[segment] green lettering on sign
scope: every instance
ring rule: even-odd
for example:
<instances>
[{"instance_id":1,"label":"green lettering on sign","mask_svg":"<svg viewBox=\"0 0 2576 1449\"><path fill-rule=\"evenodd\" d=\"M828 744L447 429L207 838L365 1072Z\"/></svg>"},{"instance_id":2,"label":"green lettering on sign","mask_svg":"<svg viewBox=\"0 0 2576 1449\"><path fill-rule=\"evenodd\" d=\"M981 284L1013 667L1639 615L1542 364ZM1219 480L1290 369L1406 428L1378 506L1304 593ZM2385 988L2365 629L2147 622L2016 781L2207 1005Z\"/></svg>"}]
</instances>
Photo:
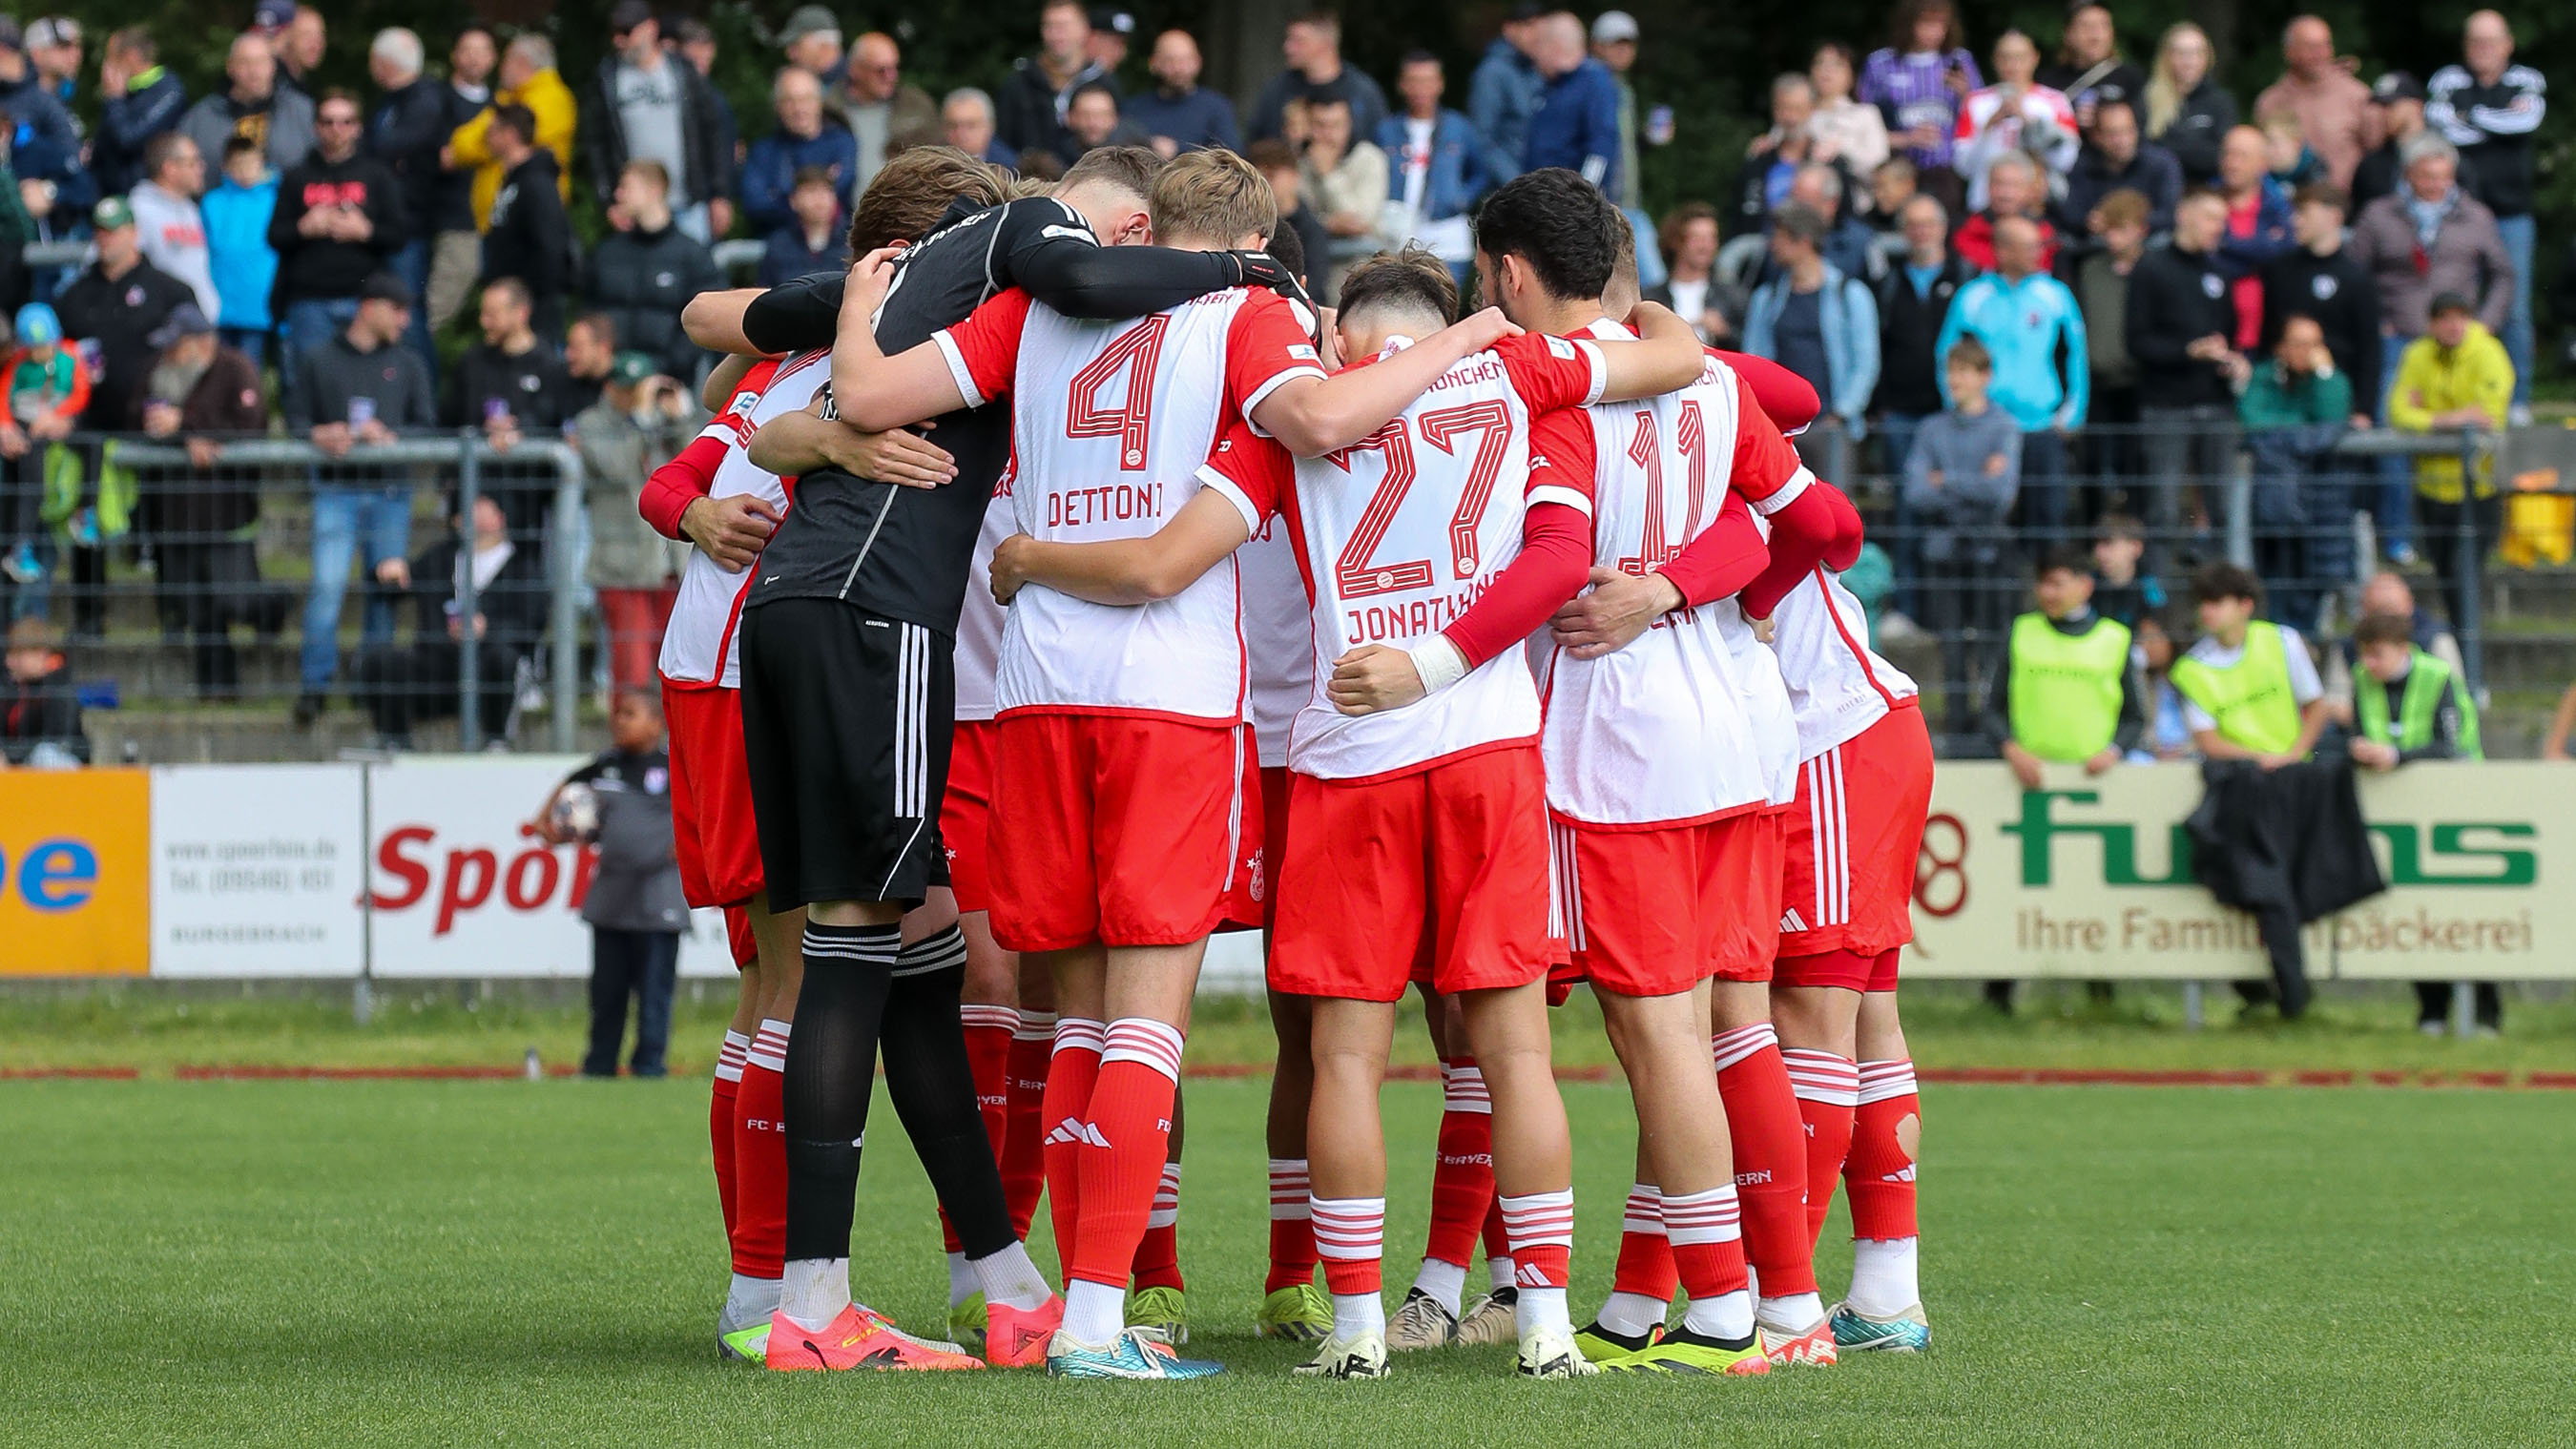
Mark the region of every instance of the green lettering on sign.
<instances>
[{"instance_id":1,"label":"green lettering on sign","mask_svg":"<svg viewBox=\"0 0 2576 1449\"><path fill-rule=\"evenodd\" d=\"M2138 887L2186 886L2193 883L2191 843L2184 825L2178 821L2169 827L2169 868L2163 876L2153 878L2142 873L2137 862L2136 826L2127 822L2107 821L2083 822L2057 819L2053 806L2060 799L2071 805L2099 805L2099 791L2083 790L2024 792L2020 819L2002 824L2001 832L2021 838L2021 883L2026 887L2046 887L2053 883L2053 838L2060 835L2093 836L2101 842L2103 880L2108 885Z\"/></svg>"},{"instance_id":2,"label":"green lettering on sign","mask_svg":"<svg viewBox=\"0 0 2576 1449\"><path fill-rule=\"evenodd\" d=\"M2538 852L2498 845L2482 848L2469 840L2471 831L2506 840L2534 840L2537 828L2529 822L2463 822L2434 824L2431 828L2431 855L2437 863L2485 862L2486 868L2467 871L2428 869L2417 826L2410 823L2373 822L2368 828L2389 846L2389 885L2393 886L2528 887L2538 882Z\"/></svg>"}]
</instances>

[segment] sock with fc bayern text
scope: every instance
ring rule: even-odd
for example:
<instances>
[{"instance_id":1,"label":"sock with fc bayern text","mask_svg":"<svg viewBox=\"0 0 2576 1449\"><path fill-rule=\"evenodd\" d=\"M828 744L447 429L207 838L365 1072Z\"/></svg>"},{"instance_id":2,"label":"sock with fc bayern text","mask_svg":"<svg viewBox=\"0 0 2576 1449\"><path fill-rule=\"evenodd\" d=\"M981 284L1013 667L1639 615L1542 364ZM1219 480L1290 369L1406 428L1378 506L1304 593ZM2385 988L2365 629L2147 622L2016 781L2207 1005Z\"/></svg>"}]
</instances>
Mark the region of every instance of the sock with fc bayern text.
<instances>
[{"instance_id":1,"label":"sock with fc bayern text","mask_svg":"<svg viewBox=\"0 0 2576 1449\"><path fill-rule=\"evenodd\" d=\"M1469 1058L1443 1060L1444 1109L1438 1133L1431 1196L1431 1219L1423 1257L1464 1268L1473 1261L1478 1234L1494 1203L1491 1102L1480 1071Z\"/></svg>"},{"instance_id":2,"label":"sock with fc bayern text","mask_svg":"<svg viewBox=\"0 0 2576 1449\"><path fill-rule=\"evenodd\" d=\"M1056 1023L1041 1107L1044 1179L1062 1275L1069 1281L1077 1243L1078 1171L1080 1149L1089 1136L1089 1113L1105 1040L1105 1025L1098 1021L1061 1016Z\"/></svg>"},{"instance_id":3,"label":"sock with fc bayern text","mask_svg":"<svg viewBox=\"0 0 2576 1449\"><path fill-rule=\"evenodd\" d=\"M1138 1291L1159 1287L1182 1291L1186 1287L1177 1263L1177 1233L1181 1164L1175 1161L1165 1163L1152 1200L1146 1224L1132 1268L1132 1284Z\"/></svg>"},{"instance_id":4,"label":"sock with fc bayern text","mask_svg":"<svg viewBox=\"0 0 2576 1449\"><path fill-rule=\"evenodd\" d=\"M1042 1106L1056 1023L1055 1013L1020 1011L1007 1056L1008 1097L1005 1134L998 1162L1014 1235L1025 1240L1046 1185L1043 1151L1045 1128Z\"/></svg>"},{"instance_id":5,"label":"sock with fc bayern text","mask_svg":"<svg viewBox=\"0 0 2576 1449\"><path fill-rule=\"evenodd\" d=\"M715 1071L711 1095L709 1129L713 1166L719 1193L720 1209L729 1246L735 1233L737 1176L734 1120L740 1080L751 1037L729 1028L724 1034Z\"/></svg>"},{"instance_id":6,"label":"sock with fc bayern text","mask_svg":"<svg viewBox=\"0 0 2576 1449\"><path fill-rule=\"evenodd\" d=\"M1813 1235L1807 1223L1805 1128L1773 1026L1766 1022L1732 1028L1711 1039L1719 1087L1728 1120L1745 1250L1766 1302L1778 1302L1785 1312L1804 1312L1817 1290L1812 1267ZM1822 1316L1819 1302L1794 1324L1775 1316L1763 1320L1775 1327L1806 1329Z\"/></svg>"},{"instance_id":7,"label":"sock with fc bayern text","mask_svg":"<svg viewBox=\"0 0 2576 1449\"><path fill-rule=\"evenodd\" d=\"M779 1276L785 1248L788 1182L787 1144L782 1103L783 1079L792 1023L764 1018L746 1048L741 1080L735 1094L733 1127L736 1186L734 1273L745 1278L774 1279Z\"/></svg>"},{"instance_id":8,"label":"sock with fc bayern text","mask_svg":"<svg viewBox=\"0 0 2576 1449\"><path fill-rule=\"evenodd\" d=\"M1085 1344L1103 1344L1123 1327L1123 1297L1168 1154L1169 1134L1184 1045L1181 1029L1151 1018L1128 1017L1109 1023L1076 1170L1079 1211L1075 1250L1068 1283L1066 1331Z\"/></svg>"},{"instance_id":9,"label":"sock with fc bayern text","mask_svg":"<svg viewBox=\"0 0 2576 1449\"><path fill-rule=\"evenodd\" d=\"M1571 1334L1566 1304L1574 1214L1571 1188L1499 1198L1514 1263L1516 1280L1515 1325L1521 1336L1545 1327Z\"/></svg>"},{"instance_id":10,"label":"sock with fc bayern text","mask_svg":"<svg viewBox=\"0 0 2576 1449\"><path fill-rule=\"evenodd\" d=\"M1310 1200L1315 1242L1333 1304L1335 1339L1348 1339L1367 1333L1385 1334L1385 1321L1381 1291L1385 1198L1326 1199L1318 1197Z\"/></svg>"},{"instance_id":11,"label":"sock with fc bayern text","mask_svg":"<svg viewBox=\"0 0 2576 1449\"><path fill-rule=\"evenodd\" d=\"M1807 1231L1811 1247L1820 1234L1830 1206L1833 1188L1851 1146L1858 1089L1857 1063L1829 1051L1790 1047L1782 1052L1806 1135Z\"/></svg>"},{"instance_id":12,"label":"sock with fc bayern text","mask_svg":"<svg viewBox=\"0 0 2576 1449\"><path fill-rule=\"evenodd\" d=\"M1310 1184L1308 1159L1274 1159L1267 1161L1270 1189L1270 1263L1264 1286L1265 1294L1301 1284L1311 1284L1319 1260L1310 1209Z\"/></svg>"},{"instance_id":13,"label":"sock with fc bayern text","mask_svg":"<svg viewBox=\"0 0 2576 1449\"><path fill-rule=\"evenodd\" d=\"M808 1330L822 1330L849 1304L848 1259L855 1191L874 1080L880 1033L901 941L899 924L831 926L809 921L803 936L804 973L794 1029L781 1062L781 1118L785 1128L786 1200L781 1311Z\"/></svg>"},{"instance_id":14,"label":"sock with fc bayern text","mask_svg":"<svg viewBox=\"0 0 2576 1449\"><path fill-rule=\"evenodd\" d=\"M1009 1094L1009 1053L1020 1015L1015 1007L980 1003L964 1003L959 1010L970 1072L974 1081L978 1106L995 1157L998 1162L1005 1151Z\"/></svg>"},{"instance_id":15,"label":"sock with fc bayern text","mask_svg":"<svg viewBox=\"0 0 2576 1449\"><path fill-rule=\"evenodd\" d=\"M1732 1343L1750 1338L1755 1329L1755 1314L1741 1238L1738 1193L1731 1183L1696 1193L1662 1197L1663 1223L1689 1299L1683 1327L1691 1333Z\"/></svg>"},{"instance_id":16,"label":"sock with fc bayern text","mask_svg":"<svg viewBox=\"0 0 2576 1449\"><path fill-rule=\"evenodd\" d=\"M1679 1283L1672 1245L1667 1240L1659 1190L1649 1183L1633 1184L1623 1212L1622 1235L1614 1272L1613 1290L1597 1317L1602 1327L1623 1337L1639 1337L1663 1323Z\"/></svg>"}]
</instances>

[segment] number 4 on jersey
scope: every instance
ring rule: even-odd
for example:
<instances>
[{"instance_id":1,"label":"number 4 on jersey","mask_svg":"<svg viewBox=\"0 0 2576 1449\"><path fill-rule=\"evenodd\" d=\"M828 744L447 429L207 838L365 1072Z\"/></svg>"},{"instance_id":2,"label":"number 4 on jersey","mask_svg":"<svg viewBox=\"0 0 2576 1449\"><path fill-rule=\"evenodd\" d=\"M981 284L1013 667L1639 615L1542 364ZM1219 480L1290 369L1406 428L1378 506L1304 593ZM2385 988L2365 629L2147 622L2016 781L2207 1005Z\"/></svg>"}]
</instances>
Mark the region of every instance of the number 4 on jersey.
<instances>
[{"instance_id":1,"label":"number 4 on jersey","mask_svg":"<svg viewBox=\"0 0 2576 1449\"><path fill-rule=\"evenodd\" d=\"M1065 430L1069 438L1119 437L1122 472L1145 469L1153 400L1152 391L1161 347L1169 324L1169 317L1157 313L1130 329L1074 378ZM1099 400L1104 387L1124 376L1124 395L1121 404L1104 409Z\"/></svg>"}]
</instances>

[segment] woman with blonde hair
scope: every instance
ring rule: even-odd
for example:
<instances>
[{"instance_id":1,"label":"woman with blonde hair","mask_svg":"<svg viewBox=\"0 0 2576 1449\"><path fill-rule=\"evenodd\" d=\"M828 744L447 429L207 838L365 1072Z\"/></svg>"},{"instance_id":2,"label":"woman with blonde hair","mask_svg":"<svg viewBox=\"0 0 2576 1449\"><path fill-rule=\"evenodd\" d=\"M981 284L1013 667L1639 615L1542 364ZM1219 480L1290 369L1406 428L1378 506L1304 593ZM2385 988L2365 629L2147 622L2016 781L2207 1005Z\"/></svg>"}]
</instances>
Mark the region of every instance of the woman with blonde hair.
<instances>
[{"instance_id":1,"label":"woman with blonde hair","mask_svg":"<svg viewBox=\"0 0 2576 1449\"><path fill-rule=\"evenodd\" d=\"M2146 90L2141 118L2146 136L2175 154L2189 187L2209 186L2216 176L2222 139L2237 123L2240 113L2236 101L2213 78L2214 50L2205 32L2188 20L2169 27L2161 37Z\"/></svg>"}]
</instances>

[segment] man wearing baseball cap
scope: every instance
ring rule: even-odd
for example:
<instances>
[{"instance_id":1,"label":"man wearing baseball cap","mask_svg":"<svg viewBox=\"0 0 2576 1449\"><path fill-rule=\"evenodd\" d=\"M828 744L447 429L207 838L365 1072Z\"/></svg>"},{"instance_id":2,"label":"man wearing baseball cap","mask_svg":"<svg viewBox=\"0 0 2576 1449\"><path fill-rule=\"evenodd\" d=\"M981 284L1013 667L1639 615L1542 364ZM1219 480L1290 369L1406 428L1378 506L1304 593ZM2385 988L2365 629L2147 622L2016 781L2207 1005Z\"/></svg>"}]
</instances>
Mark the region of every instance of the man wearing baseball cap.
<instances>
[{"instance_id":1,"label":"man wearing baseball cap","mask_svg":"<svg viewBox=\"0 0 2576 1449\"><path fill-rule=\"evenodd\" d=\"M2403 176L2401 153L2405 145L2427 129L2425 85L2414 75L2403 70L2384 73L2371 87L2371 102L2381 118L2384 141L2357 164L2351 187L2351 211L2355 216L2370 202L2397 189ZM2456 181L2465 193L2480 200L2485 200L2473 161L2464 153L2458 159Z\"/></svg>"},{"instance_id":2,"label":"man wearing baseball cap","mask_svg":"<svg viewBox=\"0 0 2576 1449\"><path fill-rule=\"evenodd\" d=\"M77 154L79 143L78 129L61 100L49 88L31 58L28 36L16 19L0 15L0 111L17 121L23 135L29 131L68 154Z\"/></svg>"},{"instance_id":3,"label":"man wearing baseball cap","mask_svg":"<svg viewBox=\"0 0 2576 1449\"><path fill-rule=\"evenodd\" d=\"M735 176L729 126L716 91L695 66L663 49L661 27L648 0L619 0L609 14L611 48L581 96L576 136L594 194L604 200L614 195L619 177L631 160L659 160L670 178L669 203L680 231L705 245L731 228Z\"/></svg>"},{"instance_id":4,"label":"man wearing baseball cap","mask_svg":"<svg viewBox=\"0 0 2576 1449\"><path fill-rule=\"evenodd\" d=\"M54 300L67 337L97 342L101 363L81 425L86 429L113 431L123 428L157 351L148 340L181 304L196 300L188 284L153 266L143 255L132 210L123 197L100 200L91 211L97 257Z\"/></svg>"},{"instance_id":5,"label":"man wearing baseball cap","mask_svg":"<svg viewBox=\"0 0 2576 1449\"><path fill-rule=\"evenodd\" d=\"M27 51L41 81L49 93L67 108L73 103L83 60L83 32L79 21L66 16L49 16L35 20L26 30Z\"/></svg>"},{"instance_id":6,"label":"man wearing baseball cap","mask_svg":"<svg viewBox=\"0 0 2576 1449\"><path fill-rule=\"evenodd\" d=\"M793 11L777 37L785 60L812 73L827 91L840 82L845 62L844 39L839 22L830 9L818 4L808 4Z\"/></svg>"}]
</instances>

